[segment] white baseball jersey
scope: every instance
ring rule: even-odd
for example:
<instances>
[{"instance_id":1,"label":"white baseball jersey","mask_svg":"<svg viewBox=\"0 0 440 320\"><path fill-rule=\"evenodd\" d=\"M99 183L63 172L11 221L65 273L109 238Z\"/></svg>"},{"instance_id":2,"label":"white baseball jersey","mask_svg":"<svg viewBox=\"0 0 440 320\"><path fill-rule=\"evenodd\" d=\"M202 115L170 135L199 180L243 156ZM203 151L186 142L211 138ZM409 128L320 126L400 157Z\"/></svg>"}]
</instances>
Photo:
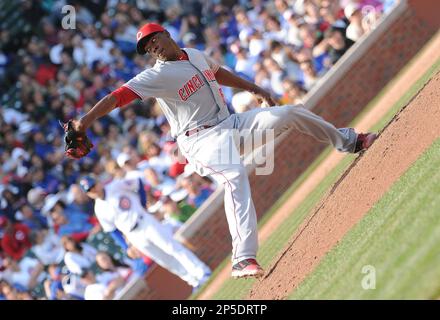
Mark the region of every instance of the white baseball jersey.
<instances>
[{"instance_id":1,"label":"white baseball jersey","mask_svg":"<svg viewBox=\"0 0 440 320\"><path fill-rule=\"evenodd\" d=\"M210 273L210 269L189 250L173 238L167 227L163 226L157 219L146 211L141 204L139 193L138 194L139 183L138 179L132 180L123 179L114 181L105 187L105 198L95 200L95 213L102 227L105 232L111 232L118 228L125 235L130 243L144 254L150 257L157 263L180 277L191 285L195 287L199 285L204 281L205 275Z\"/></svg>"},{"instance_id":2,"label":"white baseball jersey","mask_svg":"<svg viewBox=\"0 0 440 320\"><path fill-rule=\"evenodd\" d=\"M104 187L105 193L105 199L96 199L95 204L95 213L105 233L106 232L111 232L118 229L125 234L131 231L137 222L140 213L146 211L142 207L140 202L138 193L139 183L137 179L125 179L121 180L115 180Z\"/></svg>"},{"instance_id":3,"label":"white baseball jersey","mask_svg":"<svg viewBox=\"0 0 440 320\"><path fill-rule=\"evenodd\" d=\"M188 48L182 49L187 53L189 60L177 61L165 61L157 60L153 67L145 70L129 81L125 85L144 100L154 96L159 103L171 127L171 134L176 137L190 129L203 125L214 125L227 118L230 114L228 110L220 87L215 78L215 74L220 66L199 50Z\"/></svg>"}]
</instances>

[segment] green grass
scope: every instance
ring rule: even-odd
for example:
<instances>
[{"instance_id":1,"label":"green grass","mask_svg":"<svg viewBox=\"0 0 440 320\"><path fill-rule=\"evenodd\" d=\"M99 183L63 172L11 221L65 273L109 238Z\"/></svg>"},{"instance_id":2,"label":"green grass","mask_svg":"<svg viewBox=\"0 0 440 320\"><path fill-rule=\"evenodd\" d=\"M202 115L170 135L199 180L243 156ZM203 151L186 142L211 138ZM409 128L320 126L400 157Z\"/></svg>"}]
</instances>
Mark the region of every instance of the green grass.
<instances>
[{"instance_id":1,"label":"green grass","mask_svg":"<svg viewBox=\"0 0 440 320\"><path fill-rule=\"evenodd\" d=\"M292 299L424 299L437 298L440 292L440 234L440 226L438 214L440 213L440 161L440 139L437 140L411 167L392 187L387 193L352 230L350 230L340 243L330 251L318 267L288 298ZM368 264L376 269L376 289L368 290L362 289L361 282L364 276L362 268Z\"/></svg>"},{"instance_id":2,"label":"green grass","mask_svg":"<svg viewBox=\"0 0 440 320\"><path fill-rule=\"evenodd\" d=\"M356 157L349 154L332 170L324 180L303 202L275 232L263 243L260 246L258 258L263 267L267 267L285 245L290 237L309 214L311 209L317 204L322 197L336 181L343 171L344 172ZM370 129L377 132L383 129L400 109L408 103L412 98L425 84L434 74L440 70L440 58L399 100L381 120ZM292 185L271 208L260 221L258 225L260 229L293 193L310 175L322 162L328 155L333 148L328 147L321 154L309 167ZM241 299L246 296L250 289L253 285L255 280L244 279L240 280L228 279L212 298L215 299ZM364 117L366 111L370 110L377 101L379 97L382 97L389 88L388 84L379 94L376 98L365 107L363 112L354 119L350 125L355 127L358 122ZM204 287L207 287L224 267L230 259L228 256L216 269L211 279ZM203 287L197 294L191 296L190 299L196 299L203 291ZM396 81L401 75L403 71L401 71L392 82ZM414 63L416 56L405 68Z\"/></svg>"}]
</instances>

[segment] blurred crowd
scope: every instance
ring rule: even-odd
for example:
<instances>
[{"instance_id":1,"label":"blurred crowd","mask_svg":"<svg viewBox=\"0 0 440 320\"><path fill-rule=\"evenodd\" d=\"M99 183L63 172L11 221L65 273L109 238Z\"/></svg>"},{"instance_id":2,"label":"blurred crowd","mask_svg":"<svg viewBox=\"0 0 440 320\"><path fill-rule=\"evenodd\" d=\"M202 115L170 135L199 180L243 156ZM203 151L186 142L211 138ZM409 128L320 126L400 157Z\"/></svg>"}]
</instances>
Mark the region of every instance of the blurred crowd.
<instances>
[{"instance_id":1,"label":"blurred crowd","mask_svg":"<svg viewBox=\"0 0 440 320\"><path fill-rule=\"evenodd\" d=\"M169 135L170 127L155 100L136 101L125 107L117 109L93 124L88 133L95 147L89 156L78 161L69 160L64 155L63 130L59 123L83 115L102 98L154 63L150 58L135 54L137 28L147 22L160 22L182 47L194 47L204 51L223 66L267 89L284 104L301 103L304 97L353 44L373 28L377 19L392 8L397 0L276 0L272 1L168 0L106 0L86 1L22 0L0 2L0 243L0 299L113 299L133 277L143 275L153 262L134 249L122 250L110 236L102 231L94 215L93 204L76 184L81 176L92 173L105 182L124 177L141 179L145 188L148 210L175 232L203 203L216 188L211 180L197 176L180 156L175 143ZM259 106L250 93L224 88L225 97L231 112L242 112ZM75 10L75 29L63 29L63 5L71 5Z\"/></svg>"}]
</instances>

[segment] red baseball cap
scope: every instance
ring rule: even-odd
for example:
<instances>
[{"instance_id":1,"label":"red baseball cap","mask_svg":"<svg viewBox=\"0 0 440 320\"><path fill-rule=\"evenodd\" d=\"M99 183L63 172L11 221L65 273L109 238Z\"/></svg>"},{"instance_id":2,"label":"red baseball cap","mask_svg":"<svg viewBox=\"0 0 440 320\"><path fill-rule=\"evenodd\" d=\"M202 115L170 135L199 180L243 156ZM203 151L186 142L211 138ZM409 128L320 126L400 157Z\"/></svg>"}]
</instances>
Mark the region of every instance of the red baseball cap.
<instances>
[{"instance_id":1,"label":"red baseball cap","mask_svg":"<svg viewBox=\"0 0 440 320\"><path fill-rule=\"evenodd\" d=\"M144 48L147 40L148 40L148 36L157 32L162 32L166 30L160 25L155 23L147 23L140 28L137 33L137 53L142 55L146 54L146 52Z\"/></svg>"}]
</instances>

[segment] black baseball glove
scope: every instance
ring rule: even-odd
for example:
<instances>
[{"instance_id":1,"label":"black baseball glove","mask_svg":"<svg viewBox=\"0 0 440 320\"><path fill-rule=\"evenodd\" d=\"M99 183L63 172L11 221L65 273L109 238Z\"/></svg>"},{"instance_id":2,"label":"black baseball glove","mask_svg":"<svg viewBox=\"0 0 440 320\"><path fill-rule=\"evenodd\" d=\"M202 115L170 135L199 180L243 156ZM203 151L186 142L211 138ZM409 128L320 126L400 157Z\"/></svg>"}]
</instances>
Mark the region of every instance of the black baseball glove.
<instances>
[{"instance_id":1,"label":"black baseball glove","mask_svg":"<svg viewBox=\"0 0 440 320\"><path fill-rule=\"evenodd\" d=\"M64 141L65 139L65 155L70 158L77 160L85 156L90 152L93 147L93 145L90 140L87 136L85 132L78 131L73 128L72 120L70 120L66 123L59 122L63 128L65 132Z\"/></svg>"}]
</instances>

